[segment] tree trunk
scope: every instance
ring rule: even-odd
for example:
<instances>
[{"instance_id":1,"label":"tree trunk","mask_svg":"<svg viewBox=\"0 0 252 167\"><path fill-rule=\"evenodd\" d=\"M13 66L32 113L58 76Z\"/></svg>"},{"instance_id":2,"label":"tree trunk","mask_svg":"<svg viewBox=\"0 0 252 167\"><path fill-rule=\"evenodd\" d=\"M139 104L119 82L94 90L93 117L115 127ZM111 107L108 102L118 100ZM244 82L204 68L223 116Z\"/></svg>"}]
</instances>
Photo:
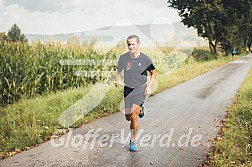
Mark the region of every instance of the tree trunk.
<instances>
[{"instance_id":1,"label":"tree trunk","mask_svg":"<svg viewBox=\"0 0 252 167\"><path fill-rule=\"evenodd\" d=\"M210 51L214 54L214 47L212 41L209 41L209 47Z\"/></svg>"},{"instance_id":2,"label":"tree trunk","mask_svg":"<svg viewBox=\"0 0 252 167\"><path fill-rule=\"evenodd\" d=\"M217 59L218 51L218 39L217 41L216 39L214 44L210 38L209 40L209 45L210 51L214 54L216 59Z\"/></svg>"},{"instance_id":3,"label":"tree trunk","mask_svg":"<svg viewBox=\"0 0 252 167\"><path fill-rule=\"evenodd\" d=\"M228 51L225 47L225 55L228 56Z\"/></svg>"},{"instance_id":4,"label":"tree trunk","mask_svg":"<svg viewBox=\"0 0 252 167\"><path fill-rule=\"evenodd\" d=\"M218 40L215 40L214 49L214 54L216 59L217 59L218 53Z\"/></svg>"}]
</instances>

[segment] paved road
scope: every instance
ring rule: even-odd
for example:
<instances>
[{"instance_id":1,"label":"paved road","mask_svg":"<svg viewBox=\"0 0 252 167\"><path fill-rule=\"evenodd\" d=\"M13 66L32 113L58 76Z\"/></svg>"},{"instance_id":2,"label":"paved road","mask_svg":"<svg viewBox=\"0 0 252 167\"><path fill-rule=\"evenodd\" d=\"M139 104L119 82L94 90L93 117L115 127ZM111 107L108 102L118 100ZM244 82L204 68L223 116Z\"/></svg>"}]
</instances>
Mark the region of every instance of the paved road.
<instances>
[{"instance_id":1,"label":"paved road","mask_svg":"<svg viewBox=\"0 0 252 167\"><path fill-rule=\"evenodd\" d=\"M141 135L138 140L139 152L129 152L127 137L129 137L128 122L124 121L124 116L120 112L100 119L81 128L75 129L59 139L50 141L45 143L40 146L0 161L0 166L64 166L103 166L107 167L116 166L132 166L136 167L159 166L170 166L174 167L195 166L199 166L205 159L211 144L218 131L221 120L225 117L227 108L231 103L252 64L252 54L215 69L207 73L158 94L148 99L145 104L146 108L146 114L144 118L140 120L140 129Z\"/></svg>"}]
</instances>

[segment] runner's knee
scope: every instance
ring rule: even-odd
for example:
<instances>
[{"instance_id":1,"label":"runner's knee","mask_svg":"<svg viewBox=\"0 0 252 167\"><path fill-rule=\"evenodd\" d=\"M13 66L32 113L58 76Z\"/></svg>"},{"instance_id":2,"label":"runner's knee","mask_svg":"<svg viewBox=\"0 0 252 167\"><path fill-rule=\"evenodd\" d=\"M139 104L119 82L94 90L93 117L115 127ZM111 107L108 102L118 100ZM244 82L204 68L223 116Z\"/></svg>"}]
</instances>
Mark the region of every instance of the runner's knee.
<instances>
[{"instance_id":1,"label":"runner's knee","mask_svg":"<svg viewBox=\"0 0 252 167\"><path fill-rule=\"evenodd\" d=\"M130 120L134 120L133 121L138 119L138 114L132 113L130 118L132 119Z\"/></svg>"}]
</instances>

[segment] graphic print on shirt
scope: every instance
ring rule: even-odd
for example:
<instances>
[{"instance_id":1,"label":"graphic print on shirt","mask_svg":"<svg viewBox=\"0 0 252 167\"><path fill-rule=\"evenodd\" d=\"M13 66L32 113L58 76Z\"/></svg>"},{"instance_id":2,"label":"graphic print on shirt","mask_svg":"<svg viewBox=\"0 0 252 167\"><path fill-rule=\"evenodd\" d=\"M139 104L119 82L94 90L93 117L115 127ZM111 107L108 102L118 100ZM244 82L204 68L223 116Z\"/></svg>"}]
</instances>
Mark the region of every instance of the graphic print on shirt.
<instances>
[{"instance_id":1,"label":"graphic print on shirt","mask_svg":"<svg viewBox=\"0 0 252 167\"><path fill-rule=\"evenodd\" d=\"M131 68L131 62L128 62L126 68L126 70L130 70Z\"/></svg>"}]
</instances>

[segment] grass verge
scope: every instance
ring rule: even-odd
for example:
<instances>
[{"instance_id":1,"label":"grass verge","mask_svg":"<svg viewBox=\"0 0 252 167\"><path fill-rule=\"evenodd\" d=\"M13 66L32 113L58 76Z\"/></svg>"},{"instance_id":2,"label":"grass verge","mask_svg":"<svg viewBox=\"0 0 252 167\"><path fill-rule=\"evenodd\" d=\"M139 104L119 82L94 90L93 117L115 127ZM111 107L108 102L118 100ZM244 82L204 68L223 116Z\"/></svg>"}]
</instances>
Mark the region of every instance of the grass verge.
<instances>
[{"instance_id":1,"label":"grass verge","mask_svg":"<svg viewBox=\"0 0 252 167\"><path fill-rule=\"evenodd\" d=\"M0 108L0 156L2 158L13 155L32 146L39 144L49 139L52 134L59 136L67 131L58 130L63 128L59 123L58 119L60 114L82 97L90 90L91 86L85 88L71 89L63 92L53 93L31 99L24 99L16 103L5 108ZM160 92L170 87L186 81L221 65L225 64L229 60L225 59L222 59L204 62L196 62L190 59L169 75L160 75L157 77L158 87L156 93ZM77 121L72 127L77 127L101 117L118 111L118 107L120 102L123 98L122 88L118 89L112 87L101 103L93 110Z\"/></svg>"},{"instance_id":2,"label":"grass verge","mask_svg":"<svg viewBox=\"0 0 252 167\"><path fill-rule=\"evenodd\" d=\"M216 143L212 146L209 154L209 158L208 165L213 166L221 167L230 166L252 166L252 152L251 154L252 148L251 146L252 142L252 83L252 69L251 69L246 79L240 89L235 99L234 104L230 107L228 111L227 118L222 121L220 136L216 138Z\"/></svg>"}]
</instances>

